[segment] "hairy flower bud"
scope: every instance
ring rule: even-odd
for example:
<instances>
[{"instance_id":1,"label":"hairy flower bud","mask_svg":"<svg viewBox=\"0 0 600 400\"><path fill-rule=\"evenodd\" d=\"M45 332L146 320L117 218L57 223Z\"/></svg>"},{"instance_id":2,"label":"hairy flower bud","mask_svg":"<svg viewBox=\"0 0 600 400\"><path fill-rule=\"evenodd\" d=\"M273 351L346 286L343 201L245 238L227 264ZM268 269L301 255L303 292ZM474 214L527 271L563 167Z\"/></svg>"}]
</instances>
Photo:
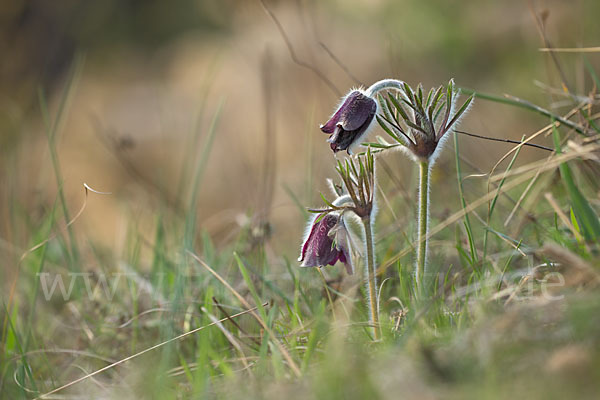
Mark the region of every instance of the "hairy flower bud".
<instances>
[{"instance_id":1,"label":"hairy flower bud","mask_svg":"<svg viewBox=\"0 0 600 400\"><path fill-rule=\"evenodd\" d=\"M298 261L300 261L302 267L316 267L329 265L333 265L338 261L344 263L349 274L353 273L353 266L351 256L348 233L344 223L342 217L336 213L329 213L324 215L320 214L310 221Z\"/></svg>"},{"instance_id":2,"label":"hairy flower bud","mask_svg":"<svg viewBox=\"0 0 600 400\"><path fill-rule=\"evenodd\" d=\"M328 141L332 150L335 152L342 150L346 150L348 154L352 154L352 149L357 146L368 132L375 118L377 111L377 102L359 90L353 90L344 99L339 107L329 120L324 125L319 126L323 132L331 135Z\"/></svg>"}]
</instances>

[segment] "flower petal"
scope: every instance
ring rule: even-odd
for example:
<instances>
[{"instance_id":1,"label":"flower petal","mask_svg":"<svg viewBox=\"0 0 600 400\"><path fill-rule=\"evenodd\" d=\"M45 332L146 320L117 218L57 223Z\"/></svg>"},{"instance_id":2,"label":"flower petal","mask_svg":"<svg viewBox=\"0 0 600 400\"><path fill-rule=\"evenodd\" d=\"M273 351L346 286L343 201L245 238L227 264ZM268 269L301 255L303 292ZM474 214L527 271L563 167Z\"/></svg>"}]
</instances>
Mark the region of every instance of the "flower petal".
<instances>
[{"instance_id":1,"label":"flower petal","mask_svg":"<svg viewBox=\"0 0 600 400\"><path fill-rule=\"evenodd\" d=\"M333 134L337 126L338 121L341 114L341 109L340 109L324 124L320 126L321 131L327 134Z\"/></svg>"},{"instance_id":2,"label":"flower petal","mask_svg":"<svg viewBox=\"0 0 600 400\"><path fill-rule=\"evenodd\" d=\"M376 113L377 105L375 100L358 91L353 91L347 98L340 110L342 111L339 120L342 128L346 131L354 131L363 127L367 121L370 123Z\"/></svg>"},{"instance_id":3,"label":"flower petal","mask_svg":"<svg viewBox=\"0 0 600 400\"><path fill-rule=\"evenodd\" d=\"M347 228L343 218L340 218L338 225L335 229L335 238L336 248L341 251L340 259L345 265L348 274L352 275L354 272L354 266L352 260L352 248L351 244L350 233Z\"/></svg>"},{"instance_id":4,"label":"flower petal","mask_svg":"<svg viewBox=\"0 0 600 400\"><path fill-rule=\"evenodd\" d=\"M339 123L344 111L354 99L353 95L360 92L354 91L345 97L341 104L336 111L330 118L326 123L320 126L321 131L328 134L333 134L335 130Z\"/></svg>"}]
</instances>

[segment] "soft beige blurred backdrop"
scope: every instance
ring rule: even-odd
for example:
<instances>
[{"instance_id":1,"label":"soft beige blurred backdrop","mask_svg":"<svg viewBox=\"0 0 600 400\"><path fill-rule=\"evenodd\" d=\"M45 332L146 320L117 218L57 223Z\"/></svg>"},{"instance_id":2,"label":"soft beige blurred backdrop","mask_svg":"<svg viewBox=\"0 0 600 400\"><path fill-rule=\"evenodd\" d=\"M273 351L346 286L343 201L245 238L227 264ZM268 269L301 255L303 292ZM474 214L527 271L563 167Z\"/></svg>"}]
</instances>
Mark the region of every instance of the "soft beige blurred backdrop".
<instances>
[{"instance_id":1,"label":"soft beige blurred backdrop","mask_svg":"<svg viewBox=\"0 0 600 400\"><path fill-rule=\"evenodd\" d=\"M74 226L82 242L92 241L119 253L132 226L152 242L157 213L168 214L171 206L188 202L181 189L192 181L179 182L186 153L200 157L214 115L223 104L197 201L197 226L207 230L218 245L226 242L263 207L265 188L264 169L275 170L270 218L273 234L272 249L293 258L303 229L303 217L285 187L305 205L316 205L326 177L333 176L333 158L318 125L326 120L340 98L311 71L293 62L281 34L258 1L197 1L180 2L92 2L87 7L72 1L50 5L43 2L5 2L0 6L3 30L0 108L1 119L0 230L3 259L8 260L35 241L27 232L55 202L57 191L38 103L38 88L45 88L52 118L56 112L69 67L77 53L86 57L56 142L69 206L72 216L83 202L83 182L112 196L90 195L86 210ZM356 78L366 85L385 77L399 78L414 84L439 85L454 77L458 85L496 94L509 93L550 108L552 97L535 85L534 79L558 87L547 55L537 51L542 42L530 9L546 14L547 35L557 47L597 46L599 5L593 1L408 1L272 1L267 2L287 33L298 58L320 70L342 93L358 84L339 67L320 44L321 40ZM477 101L461 128L482 135L518 139L545 124L544 118L496 104ZM461 137L463 156L482 171L488 171L508 146ZM584 88L582 58L576 55L560 55L565 73L578 88ZM452 150L445 153L435 179L455 180ZM388 159L400 179L410 179L412 166L399 156ZM544 156L532 149L523 150L523 160ZM273 147L273 159L265 164L268 151L267 140ZM268 118L273 127L271 139L267 138ZM598 56L590 54L590 62L599 65ZM272 97L267 105L265 89ZM200 132L195 145L194 132Z\"/></svg>"}]
</instances>

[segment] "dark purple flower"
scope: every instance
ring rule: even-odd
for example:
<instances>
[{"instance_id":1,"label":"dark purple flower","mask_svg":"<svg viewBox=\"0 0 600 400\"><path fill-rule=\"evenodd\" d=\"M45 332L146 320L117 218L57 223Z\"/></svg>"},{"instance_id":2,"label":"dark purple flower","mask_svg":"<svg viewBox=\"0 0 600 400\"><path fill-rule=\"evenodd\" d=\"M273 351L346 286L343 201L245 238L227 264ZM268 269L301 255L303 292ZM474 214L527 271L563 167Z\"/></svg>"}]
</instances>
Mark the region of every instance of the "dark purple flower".
<instances>
[{"instance_id":1,"label":"dark purple flower","mask_svg":"<svg viewBox=\"0 0 600 400\"><path fill-rule=\"evenodd\" d=\"M342 150L346 150L348 154L352 154L352 147L358 144L367 132L373 121L377 111L377 101L358 90L354 90L347 95L341 105L328 121L319 128L324 132L331 135L328 141L330 143L331 149L335 152Z\"/></svg>"},{"instance_id":2,"label":"dark purple flower","mask_svg":"<svg viewBox=\"0 0 600 400\"><path fill-rule=\"evenodd\" d=\"M325 215L321 214L313 219L308 228L299 259L302 267L317 267L329 265L333 265L338 261L344 263L349 274L353 274L353 268L348 240L348 234L342 221L339 215L331 213Z\"/></svg>"}]
</instances>

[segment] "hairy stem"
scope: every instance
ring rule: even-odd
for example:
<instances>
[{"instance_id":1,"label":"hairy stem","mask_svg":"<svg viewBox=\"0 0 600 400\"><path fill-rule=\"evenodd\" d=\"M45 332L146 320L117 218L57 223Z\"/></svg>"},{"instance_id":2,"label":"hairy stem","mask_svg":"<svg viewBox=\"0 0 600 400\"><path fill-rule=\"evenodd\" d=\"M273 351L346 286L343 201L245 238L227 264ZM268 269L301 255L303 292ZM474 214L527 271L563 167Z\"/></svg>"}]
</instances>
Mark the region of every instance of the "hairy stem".
<instances>
[{"instance_id":1,"label":"hairy stem","mask_svg":"<svg viewBox=\"0 0 600 400\"><path fill-rule=\"evenodd\" d=\"M396 89L401 90L405 82L399 80L391 79L385 79L377 82L372 85L366 89L366 94L371 97L381 90L390 89Z\"/></svg>"},{"instance_id":2,"label":"hairy stem","mask_svg":"<svg viewBox=\"0 0 600 400\"><path fill-rule=\"evenodd\" d=\"M420 161L419 203L417 249L417 257L415 273L417 294L422 294L425 283L425 278L427 261L428 241L427 235L428 231L429 211L429 163L426 161Z\"/></svg>"},{"instance_id":3,"label":"hairy stem","mask_svg":"<svg viewBox=\"0 0 600 400\"><path fill-rule=\"evenodd\" d=\"M370 217L368 216L362 219L364 227L366 240L366 271L369 309L370 315L370 324L373 328L373 336L375 340L381 339L379 323L379 314L376 277L375 254L373 236Z\"/></svg>"}]
</instances>

